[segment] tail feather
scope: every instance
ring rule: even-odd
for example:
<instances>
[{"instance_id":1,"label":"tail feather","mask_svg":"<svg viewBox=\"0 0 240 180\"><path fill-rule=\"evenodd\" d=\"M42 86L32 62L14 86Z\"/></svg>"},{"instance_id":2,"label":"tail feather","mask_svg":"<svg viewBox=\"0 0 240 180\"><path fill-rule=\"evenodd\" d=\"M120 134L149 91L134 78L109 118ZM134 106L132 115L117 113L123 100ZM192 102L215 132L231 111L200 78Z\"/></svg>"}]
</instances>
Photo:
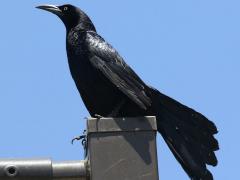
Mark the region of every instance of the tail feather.
<instances>
[{"instance_id":1,"label":"tail feather","mask_svg":"<svg viewBox=\"0 0 240 180\"><path fill-rule=\"evenodd\" d=\"M188 107L169 97L157 91L158 93L158 96L161 102L167 110L174 114L177 117L181 119L183 119L194 126L197 126L198 129L199 127L202 131L212 133L210 134L215 134L218 132L217 128L213 122L208 120L205 116ZM156 93L156 90L154 90L155 91ZM192 120L195 119L194 121Z\"/></svg>"},{"instance_id":2,"label":"tail feather","mask_svg":"<svg viewBox=\"0 0 240 180\"><path fill-rule=\"evenodd\" d=\"M218 141L214 138L214 134L218 132L216 127L214 123L209 120L203 115L165 95L154 89L152 89L153 96L152 100L155 111L157 117L158 129L170 149L183 168L187 173L193 180L212 180L213 178L212 174L207 169L206 164L214 166L218 165L217 164L217 159L214 152L219 149Z\"/></svg>"}]
</instances>

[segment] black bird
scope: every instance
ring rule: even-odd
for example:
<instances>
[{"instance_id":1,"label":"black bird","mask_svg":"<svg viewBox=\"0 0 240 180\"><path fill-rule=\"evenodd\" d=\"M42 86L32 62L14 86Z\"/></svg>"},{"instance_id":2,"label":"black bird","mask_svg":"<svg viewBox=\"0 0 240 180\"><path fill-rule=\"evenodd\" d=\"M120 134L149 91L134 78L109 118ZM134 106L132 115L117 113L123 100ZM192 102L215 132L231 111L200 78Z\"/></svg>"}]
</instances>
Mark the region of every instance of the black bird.
<instances>
[{"instance_id":1,"label":"black bird","mask_svg":"<svg viewBox=\"0 0 240 180\"><path fill-rule=\"evenodd\" d=\"M37 8L49 11L55 14L62 20L66 27L67 34L66 39L67 53L70 70L73 78L80 94L91 116L100 115L106 117L118 117L155 115L157 118L158 131L163 137L168 146L174 155L191 179L196 180L212 180L213 176L207 169L206 165L217 166L217 159L214 152L219 149L218 142L213 136L218 132L214 123L209 120L203 115L167 96L155 89L145 84L141 79L126 63L116 50L109 44L97 33L93 23L87 15L80 9L69 4L61 6L47 5L38 6Z\"/></svg>"}]
</instances>

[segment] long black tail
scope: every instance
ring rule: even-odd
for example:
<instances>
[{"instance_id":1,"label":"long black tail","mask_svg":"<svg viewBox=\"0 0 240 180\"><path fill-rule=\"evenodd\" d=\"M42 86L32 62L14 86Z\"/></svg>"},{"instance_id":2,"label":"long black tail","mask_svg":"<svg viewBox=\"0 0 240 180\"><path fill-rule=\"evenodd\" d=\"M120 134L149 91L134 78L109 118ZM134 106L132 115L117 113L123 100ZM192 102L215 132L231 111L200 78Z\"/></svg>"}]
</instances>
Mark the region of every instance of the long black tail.
<instances>
[{"instance_id":1,"label":"long black tail","mask_svg":"<svg viewBox=\"0 0 240 180\"><path fill-rule=\"evenodd\" d=\"M217 164L217 159L213 151L219 150L218 142L213 135L217 133L217 129L214 123L209 120L201 114L186 106L165 95L154 89L152 89L153 96L152 98L154 110L157 116L158 130L160 132L168 146L171 150L175 157L192 180L213 180L213 176L207 169L206 164L214 166L218 165Z\"/></svg>"}]
</instances>

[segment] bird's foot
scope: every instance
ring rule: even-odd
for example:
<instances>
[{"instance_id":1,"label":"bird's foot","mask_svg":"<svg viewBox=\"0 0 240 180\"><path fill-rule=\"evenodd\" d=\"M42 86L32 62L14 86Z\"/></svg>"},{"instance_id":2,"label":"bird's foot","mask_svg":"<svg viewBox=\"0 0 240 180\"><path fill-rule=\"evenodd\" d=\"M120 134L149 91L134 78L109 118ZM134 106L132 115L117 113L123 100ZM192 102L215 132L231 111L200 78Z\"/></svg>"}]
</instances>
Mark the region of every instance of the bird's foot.
<instances>
[{"instance_id":1,"label":"bird's foot","mask_svg":"<svg viewBox=\"0 0 240 180\"><path fill-rule=\"evenodd\" d=\"M104 118L104 117L98 114L94 114L94 118L95 118L99 119Z\"/></svg>"}]
</instances>

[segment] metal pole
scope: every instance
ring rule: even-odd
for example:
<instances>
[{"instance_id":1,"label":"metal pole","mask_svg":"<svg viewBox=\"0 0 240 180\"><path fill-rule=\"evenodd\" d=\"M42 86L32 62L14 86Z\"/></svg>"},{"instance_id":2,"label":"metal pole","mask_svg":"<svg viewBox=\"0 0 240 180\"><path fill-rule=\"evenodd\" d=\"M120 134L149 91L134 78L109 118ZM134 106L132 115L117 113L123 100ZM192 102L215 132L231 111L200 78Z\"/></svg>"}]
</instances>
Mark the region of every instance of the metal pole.
<instances>
[{"instance_id":1,"label":"metal pole","mask_svg":"<svg viewBox=\"0 0 240 180\"><path fill-rule=\"evenodd\" d=\"M7 159L3 160L0 160L0 179L3 180L58 180L86 180L87 178L87 174L86 161L73 161L57 162L53 162L49 159L18 159L20 160L12 159Z\"/></svg>"},{"instance_id":2,"label":"metal pole","mask_svg":"<svg viewBox=\"0 0 240 180\"><path fill-rule=\"evenodd\" d=\"M87 132L88 136L87 141L89 164L91 170L90 173L90 180L158 180L157 148L156 147L156 135L157 129L156 118L151 116L147 117L125 118L113 118L89 119L87 122Z\"/></svg>"}]
</instances>

